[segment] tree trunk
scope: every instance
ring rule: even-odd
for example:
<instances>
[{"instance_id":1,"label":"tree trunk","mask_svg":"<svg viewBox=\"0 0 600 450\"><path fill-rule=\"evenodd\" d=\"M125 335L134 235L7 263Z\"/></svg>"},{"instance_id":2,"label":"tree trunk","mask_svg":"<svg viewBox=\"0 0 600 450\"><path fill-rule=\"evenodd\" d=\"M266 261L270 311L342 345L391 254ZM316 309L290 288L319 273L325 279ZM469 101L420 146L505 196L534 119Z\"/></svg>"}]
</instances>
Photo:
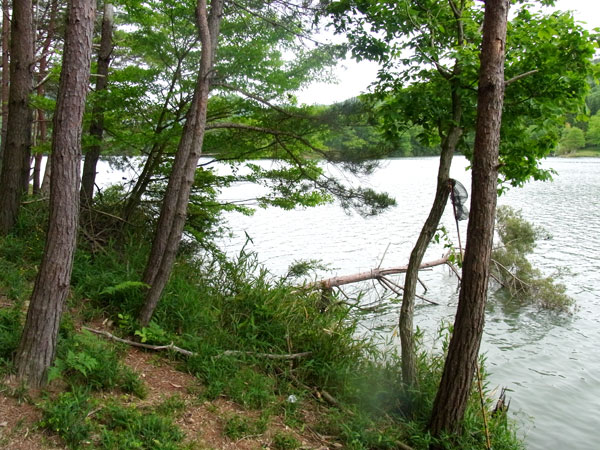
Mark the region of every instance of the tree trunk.
<instances>
[{"instance_id":1,"label":"tree trunk","mask_svg":"<svg viewBox=\"0 0 600 450\"><path fill-rule=\"evenodd\" d=\"M51 6L49 22L46 37L41 52L38 76L37 96L42 97L45 95L45 83L42 82L47 75L48 56L51 43L54 36L56 18L58 6L58 0L53 0ZM40 108L37 111L37 129L38 145L45 143L47 139L47 130L46 115L44 110ZM41 187L43 184L40 179L41 175L41 163L43 158L43 154L36 154L33 179L33 194L38 196L41 192Z\"/></svg>"},{"instance_id":2,"label":"tree trunk","mask_svg":"<svg viewBox=\"0 0 600 450\"><path fill-rule=\"evenodd\" d=\"M0 148L0 171L1 171L5 145L6 145L6 139L8 112L9 90L9 73L10 69L9 64L10 27L10 9L8 0L2 0L2 13L3 17L2 34L2 78L0 91L1 107L1 111Z\"/></svg>"},{"instance_id":3,"label":"tree trunk","mask_svg":"<svg viewBox=\"0 0 600 450\"><path fill-rule=\"evenodd\" d=\"M92 203L96 174L97 163L101 152L101 143L104 131L104 113L101 99L96 99L93 107L92 116L92 120L90 126L90 134L95 142L86 154L84 163L80 196L81 200L81 206L89 208ZM106 90L108 82L108 76L111 54L113 49L112 34L114 22L114 9L111 3L106 2L104 5L100 48L98 54L96 83L95 87L96 93Z\"/></svg>"},{"instance_id":4,"label":"tree trunk","mask_svg":"<svg viewBox=\"0 0 600 450\"><path fill-rule=\"evenodd\" d=\"M146 190L152 179L153 175L163 160L164 152L166 148L166 142L161 143L155 142L150 151L145 162L143 169L128 197L122 210L121 217L125 223L130 221L131 218L138 207ZM155 136L157 135L155 131Z\"/></svg>"},{"instance_id":5,"label":"tree trunk","mask_svg":"<svg viewBox=\"0 0 600 450\"><path fill-rule=\"evenodd\" d=\"M45 197L49 196L50 192L50 183L52 168L52 160L51 155L47 158L44 174L41 185L40 194Z\"/></svg>"},{"instance_id":6,"label":"tree trunk","mask_svg":"<svg viewBox=\"0 0 600 450\"><path fill-rule=\"evenodd\" d=\"M332 289L332 288L354 283L370 280L374 280L391 275L405 273L408 269L408 265L382 269L378 268L372 269L368 271L348 275L338 276L310 283L307 287L311 288ZM417 268L420 270L430 268L441 265L448 264L448 258L450 254L448 251L442 258L423 263Z\"/></svg>"},{"instance_id":7,"label":"tree trunk","mask_svg":"<svg viewBox=\"0 0 600 450\"><path fill-rule=\"evenodd\" d=\"M13 1L13 10L11 31L10 62L10 82L6 142L4 150L4 160L0 183L0 235L9 233L16 222L18 214L25 181L29 179L29 159L31 143L32 111L29 106L29 99L33 89L33 13L31 0Z\"/></svg>"},{"instance_id":8,"label":"tree trunk","mask_svg":"<svg viewBox=\"0 0 600 450\"><path fill-rule=\"evenodd\" d=\"M183 233L187 212L187 208L198 160L201 154L206 122L206 117L211 74L213 66L223 9L223 0L215 0L211 2L210 15L207 11L206 0L198 0L196 10L198 27L202 49L202 53L197 83L190 109L187 115L186 122L176 155L172 172L163 203L151 252L144 275L143 281L151 286L147 294L144 305L139 316L140 323L145 326L149 323L156 306L170 275L180 241Z\"/></svg>"},{"instance_id":9,"label":"tree trunk","mask_svg":"<svg viewBox=\"0 0 600 450\"><path fill-rule=\"evenodd\" d=\"M58 330L64 305L69 289L72 265L76 241L78 221L82 123L89 78L96 0L70 0L68 7L68 15L63 59L56 110L54 116L54 122L51 157L53 166L50 197L50 215L45 250L33 291L22 337L15 358L17 376L32 387L38 387L46 383L46 372L54 359Z\"/></svg>"},{"instance_id":10,"label":"tree trunk","mask_svg":"<svg viewBox=\"0 0 600 450\"><path fill-rule=\"evenodd\" d=\"M428 217L422 228L416 244L411 253L405 279L399 324L399 331L401 343L401 354L403 382L409 387L416 385L417 381L415 344L413 328L414 306L419 269L428 246L436 232L447 202L450 191L449 178L451 164L453 155L462 135L462 128L455 124L460 124L462 119L462 108L460 98L458 80L451 82L452 96L452 114L453 124L447 132L443 140L437 179L436 195Z\"/></svg>"},{"instance_id":11,"label":"tree trunk","mask_svg":"<svg viewBox=\"0 0 600 450\"><path fill-rule=\"evenodd\" d=\"M189 52L185 52L178 60L177 65L172 77L170 86L164 101L162 107L154 132L154 143L149 153L142 171L123 208L121 216L124 221L128 222L136 209L138 207L155 171L163 160L164 153L168 143L163 139L159 141L158 137L164 132L167 127L164 123L166 119L170 101L174 95L177 84L181 76L181 69L184 57ZM177 122L182 112L180 108L175 115Z\"/></svg>"},{"instance_id":12,"label":"tree trunk","mask_svg":"<svg viewBox=\"0 0 600 450\"><path fill-rule=\"evenodd\" d=\"M458 433L472 386L473 376L477 366L477 361L484 323L484 310L487 292L497 194L498 159L504 90L504 57L509 0L488 0L485 4L485 10L478 94L477 123L473 157L471 207L463 266L463 275L453 334L451 338L442 378L434 404L429 426L431 433L438 437L442 432Z\"/></svg>"},{"instance_id":13,"label":"tree trunk","mask_svg":"<svg viewBox=\"0 0 600 450\"><path fill-rule=\"evenodd\" d=\"M438 126L439 134L442 139L440 161L437 179L436 195L429 215L422 229L410 256L408 269L405 276L404 292L399 320L399 331L401 343L401 356L403 381L406 387L410 388L416 385L417 381L415 344L413 328L414 306L419 267L429 244L434 236L445 208L450 191L449 174L453 155L459 143L463 133L461 125L463 118L463 109L460 91L462 87L460 79L462 68L458 58L450 75L440 72L443 77L447 79L451 95L451 116L447 122ZM456 5L452 8L456 30L456 46L461 47L465 43L462 13L464 6L464 1L459 9Z\"/></svg>"},{"instance_id":14,"label":"tree trunk","mask_svg":"<svg viewBox=\"0 0 600 450\"><path fill-rule=\"evenodd\" d=\"M34 161L34 165L32 178L33 184L32 192L34 196L39 195L41 187L41 166L43 158L43 154L35 154Z\"/></svg>"}]
</instances>

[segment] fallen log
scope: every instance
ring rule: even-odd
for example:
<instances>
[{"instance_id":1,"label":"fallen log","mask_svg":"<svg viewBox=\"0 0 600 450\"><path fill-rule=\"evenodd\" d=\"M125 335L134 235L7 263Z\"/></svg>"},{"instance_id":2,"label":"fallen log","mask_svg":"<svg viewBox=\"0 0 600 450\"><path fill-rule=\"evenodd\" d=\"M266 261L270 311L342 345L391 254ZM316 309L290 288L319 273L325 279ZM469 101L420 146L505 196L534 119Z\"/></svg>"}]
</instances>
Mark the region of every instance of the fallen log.
<instances>
[{"instance_id":1,"label":"fallen log","mask_svg":"<svg viewBox=\"0 0 600 450\"><path fill-rule=\"evenodd\" d=\"M333 289L332 288L363 281L372 280L378 280L390 275L404 273L408 270L408 265L407 265L384 269L378 268L367 271L354 274L334 277L312 283L307 286L310 288L319 288L325 290ZM430 268L441 265L450 264L449 260L450 252L447 252L442 258L435 260L422 263L419 267L419 270Z\"/></svg>"}]
</instances>

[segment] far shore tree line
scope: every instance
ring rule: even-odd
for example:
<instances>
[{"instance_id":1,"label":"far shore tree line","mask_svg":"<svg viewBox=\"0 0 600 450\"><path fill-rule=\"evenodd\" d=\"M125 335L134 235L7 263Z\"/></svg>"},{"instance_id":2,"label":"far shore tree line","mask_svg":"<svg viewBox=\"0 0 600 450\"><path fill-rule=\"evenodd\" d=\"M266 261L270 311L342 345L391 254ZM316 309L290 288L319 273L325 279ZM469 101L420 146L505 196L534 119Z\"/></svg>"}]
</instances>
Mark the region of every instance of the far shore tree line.
<instances>
[{"instance_id":1,"label":"far shore tree line","mask_svg":"<svg viewBox=\"0 0 600 450\"><path fill-rule=\"evenodd\" d=\"M565 12L546 14L518 2L508 22L509 0L478 2L466 0L312 1L149 0L97 1L19 0L5 7L3 37L2 98L3 104L2 166L0 192L0 235L9 235L17 223L22 202L31 195L50 195L46 245L15 359L17 377L35 387L44 386L55 355L60 321L68 294L77 236L99 245L119 236L142 213L153 216L153 238L145 268L138 281L148 288L136 321L148 327L174 268L184 232L209 248L218 229L221 212L235 209L248 212L247 205L218 202L219 189L240 181L257 183L268 188L263 196L254 200L259 206L308 207L336 200L344 207L372 216L395 203L388 195L330 177L320 162L324 160L350 167L356 174L374 171L373 158L394 154L424 154L439 146L440 162L432 208L409 259L399 320L402 358L402 382L408 393L417 388L416 339L413 320L418 268L438 226L450 194L450 169L454 153L462 152L473 162L472 202L458 310L443 375L427 429L435 436L459 431L475 375L484 320L497 191L552 175L539 162L556 148L565 118L583 113L596 41ZM294 93L316 80L328 78L328 71L349 49L355 58L377 61L381 67L371 95L328 107L297 104ZM143 155L136 180L96 195L97 160L103 154ZM328 22L349 40L348 46L316 43L312 27L317 19ZM103 215L95 209L100 196L114 198L115 209ZM40 175L40 155L50 152L47 188ZM257 158L273 158L281 164L267 169L252 162ZM212 171L215 162L231 165L230 175L220 175ZM113 235L109 240L97 232L110 217ZM214 156L206 165L198 166L202 153ZM82 149L86 151L83 178L79 176Z\"/></svg>"},{"instance_id":2,"label":"far shore tree line","mask_svg":"<svg viewBox=\"0 0 600 450\"><path fill-rule=\"evenodd\" d=\"M561 137L556 152L557 155L569 155L574 154L581 150L585 151L587 150L591 151L590 156L594 154L600 155L600 111L596 113L583 122L577 122L574 124L567 122L562 132Z\"/></svg>"}]
</instances>

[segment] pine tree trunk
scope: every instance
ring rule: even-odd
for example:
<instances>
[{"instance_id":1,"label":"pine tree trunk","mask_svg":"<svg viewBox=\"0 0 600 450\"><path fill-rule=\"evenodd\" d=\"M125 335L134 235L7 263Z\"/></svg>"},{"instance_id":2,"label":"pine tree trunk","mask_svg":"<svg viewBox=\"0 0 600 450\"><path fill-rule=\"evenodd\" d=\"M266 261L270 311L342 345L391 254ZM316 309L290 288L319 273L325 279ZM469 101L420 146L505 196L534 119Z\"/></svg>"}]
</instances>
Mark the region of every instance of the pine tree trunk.
<instances>
[{"instance_id":1,"label":"pine tree trunk","mask_svg":"<svg viewBox=\"0 0 600 450\"><path fill-rule=\"evenodd\" d=\"M97 165L101 151L101 142L104 131L104 114L101 100L97 100L94 105L92 121L90 125L90 134L95 142L86 154L83 169L80 197L82 206L89 208L92 204L96 175ZM108 83L108 77L111 54L113 49L112 34L114 22L114 9L112 4L107 2L104 5L100 49L98 54L96 86L96 93L106 90Z\"/></svg>"},{"instance_id":2,"label":"pine tree trunk","mask_svg":"<svg viewBox=\"0 0 600 450\"><path fill-rule=\"evenodd\" d=\"M453 334L451 338L442 378L434 404L429 426L431 433L438 437L442 432L455 433L459 431L471 390L484 324L484 314L492 246L497 193L498 160L504 89L504 57L509 0L488 0L485 4L485 10L478 94L477 121L473 160L472 177L471 207L463 266L463 275Z\"/></svg>"},{"instance_id":3,"label":"pine tree trunk","mask_svg":"<svg viewBox=\"0 0 600 450\"><path fill-rule=\"evenodd\" d=\"M206 117L211 74L213 66L223 9L223 0L215 0L211 2L210 15L207 11L206 0L198 0L196 9L198 29L202 46L202 54L197 83L191 107L188 113L181 140L177 151L173 169L166 192L150 256L146 268L143 281L151 286L147 294L144 305L139 316L140 323L145 326L149 323L164 288L169 278L183 231L187 214L187 208L198 160L201 154L206 123Z\"/></svg>"},{"instance_id":4,"label":"pine tree trunk","mask_svg":"<svg viewBox=\"0 0 600 450\"><path fill-rule=\"evenodd\" d=\"M41 186L41 166L43 158L43 154L36 154L34 158L33 180L33 188L32 192L34 196L39 195Z\"/></svg>"},{"instance_id":5,"label":"pine tree trunk","mask_svg":"<svg viewBox=\"0 0 600 450\"><path fill-rule=\"evenodd\" d=\"M31 0L13 1L13 11L11 24L10 67L10 80L6 143L4 150L4 159L0 182L0 235L10 232L16 222L24 189L24 179L29 179L29 159L31 143L32 111L29 105L29 99L33 89L33 23L32 4Z\"/></svg>"},{"instance_id":6,"label":"pine tree trunk","mask_svg":"<svg viewBox=\"0 0 600 450\"><path fill-rule=\"evenodd\" d=\"M46 32L46 37L41 52L38 77L37 95L44 98L45 92L45 83L42 82L47 75L47 67L49 50L55 33L55 25L58 6L58 0L53 0L51 6L49 22ZM47 130L46 115L44 110L40 108L37 111L37 129L38 145L44 144L47 140ZM36 154L33 181L33 195L39 195L42 191L43 182L40 180L41 174L41 163L44 155Z\"/></svg>"},{"instance_id":7,"label":"pine tree trunk","mask_svg":"<svg viewBox=\"0 0 600 450\"><path fill-rule=\"evenodd\" d=\"M10 9L8 0L2 0L2 13L3 17L2 26L2 78L0 90L1 108L1 123L2 123L0 131L0 171L1 171L6 139L8 112L10 69L9 64L10 27Z\"/></svg>"},{"instance_id":8,"label":"pine tree trunk","mask_svg":"<svg viewBox=\"0 0 600 450\"><path fill-rule=\"evenodd\" d=\"M52 168L52 160L51 155L47 158L44 174L41 185L40 194L45 197L49 196L50 192L50 183Z\"/></svg>"},{"instance_id":9,"label":"pine tree trunk","mask_svg":"<svg viewBox=\"0 0 600 450\"><path fill-rule=\"evenodd\" d=\"M17 377L32 387L42 386L46 381L46 373L54 358L59 325L64 305L69 289L72 265L76 241L78 221L82 123L89 78L93 30L96 0L70 0L68 8L68 17L62 66L52 140L52 173L50 199L50 215L45 250L33 291L23 333L15 358Z\"/></svg>"}]
</instances>

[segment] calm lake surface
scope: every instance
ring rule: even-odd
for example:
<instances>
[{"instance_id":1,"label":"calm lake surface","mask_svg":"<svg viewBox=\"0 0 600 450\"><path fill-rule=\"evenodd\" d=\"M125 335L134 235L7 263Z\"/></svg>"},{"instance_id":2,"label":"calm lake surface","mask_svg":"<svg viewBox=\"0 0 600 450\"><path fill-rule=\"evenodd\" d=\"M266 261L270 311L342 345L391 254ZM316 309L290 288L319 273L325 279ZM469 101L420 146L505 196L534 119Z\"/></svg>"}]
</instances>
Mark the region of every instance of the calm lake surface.
<instances>
[{"instance_id":1,"label":"calm lake surface","mask_svg":"<svg viewBox=\"0 0 600 450\"><path fill-rule=\"evenodd\" d=\"M599 449L596 438L600 421L600 294L600 159L550 159L544 164L558 171L553 182L533 182L520 189L513 189L499 198L499 204L520 209L527 220L544 228L553 238L539 242L532 260L547 276L559 270L571 271L561 279L578 306L571 316L553 314L530 307L515 307L491 298L488 305L482 351L486 354L491 387L508 387L511 400L510 415L520 423L520 431L529 449ZM253 239L248 247L257 252L261 261L275 274L285 274L288 267L295 260L319 259L330 268L322 277L353 273L374 268L405 264L433 200L438 161L435 157L385 160L380 169L360 183L391 193L399 205L377 217L366 218L346 214L336 205L290 211L275 209L258 210L251 218L232 212L227 217L234 234L233 238L223 242L230 254L237 253L245 241L245 232ZM456 279L443 267L422 273L421 278L428 288L426 297L441 304L435 307L417 299L415 324L426 333L426 342L431 342L441 322L453 322L458 295ZM392 334L397 318L397 310L377 319L382 326L381 337L396 346L392 351L399 351L399 342ZM463 157L456 157L451 176L461 181L470 193L470 173L465 170L467 163ZM223 199L244 199L256 194L256 188L251 185L239 185L224 192ZM443 221L453 241L457 242L454 221L448 206ZM439 258L443 252L442 246L431 246L424 260ZM466 236L466 223L460 223L463 242Z\"/></svg>"},{"instance_id":2,"label":"calm lake surface","mask_svg":"<svg viewBox=\"0 0 600 450\"><path fill-rule=\"evenodd\" d=\"M568 270L562 281L578 306L572 315L559 315L528 307L517 307L505 304L492 297L488 303L482 350L487 358L490 388L507 386L511 398L510 415L519 423L520 431L529 449L600 449L597 442L600 408L600 200L600 159L555 159L545 161L545 165L558 171L553 182L533 182L520 189L513 189L499 198L499 204L520 209L527 220L544 228L553 238L540 241L531 260L546 274ZM251 217L232 212L226 216L234 235L221 243L231 255L237 254L246 241L246 232L253 240L246 247L257 252L261 261L275 274L282 276L293 261L319 259L330 268L318 275L324 277L353 273L378 267L405 265L433 200L438 161L435 157L384 160L381 168L371 176L359 181L364 185L388 192L396 198L398 206L376 217L363 218L355 214L347 215L336 205L289 211L274 209L259 210ZM458 298L456 278L445 268L440 267L419 275L428 288L426 297L441 304L435 307L417 299L415 325L425 332L425 344L431 344L441 322L452 323ZM378 327L379 338L390 343L391 351L399 351L399 340L392 335L400 307L366 325ZM229 189L222 194L223 199L236 200L251 198L259 192L254 185L244 184ZM451 174L470 191L470 177L464 157L456 157ZM122 172L109 170L105 162L101 168L103 184L121 180ZM447 206L443 221L453 241L457 242L451 208ZM432 245L424 260L436 259L443 254L443 247ZM461 222L461 239L466 238L466 222Z\"/></svg>"}]
</instances>

